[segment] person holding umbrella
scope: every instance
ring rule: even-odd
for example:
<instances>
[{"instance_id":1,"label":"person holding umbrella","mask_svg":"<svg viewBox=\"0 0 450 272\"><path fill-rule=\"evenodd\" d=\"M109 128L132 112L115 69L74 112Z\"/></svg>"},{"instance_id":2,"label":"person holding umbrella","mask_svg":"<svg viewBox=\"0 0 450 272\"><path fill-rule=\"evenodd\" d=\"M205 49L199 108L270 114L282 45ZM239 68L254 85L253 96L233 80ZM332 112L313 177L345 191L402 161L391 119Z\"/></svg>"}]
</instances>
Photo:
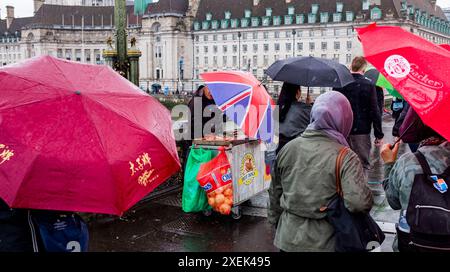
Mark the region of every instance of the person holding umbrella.
<instances>
[{"instance_id":1,"label":"person holding umbrella","mask_svg":"<svg viewBox=\"0 0 450 272\"><path fill-rule=\"evenodd\" d=\"M351 71L355 81L342 88L335 88L335 90L344 94L351 103L354 117L354 121L349 140L350 147L357 153L361 160L366 171L370 169L370 160L371 140L370 136L372 124L373 125L375 137L376 138L375 143L379 144L384 137L382 129L382 120L378 105L377 95L375 86L372 81L364 76L364 72L367 66L367 62L364 57L355 57L352 62L351 67Z\"/></svg>"},{"instance_id":2,"label":"person holding umbrella","mask_svg":"<svg viewBox=\"0 0 450 272\"><path fill-rule=\"evenodd\" d=\"M394 145L386 144L382 147L381 156L385 163L385 179L383 184L389 204L395 210L400 210L400 216L397 228L397 235L394 241L393 246L394 251L410 251L427 250L426 248L419 248L410 244L410 240L411 227L406 217L410 215L411 209L410 205L412 192L414 187L420 188L421 180L417 180L417 176L425 172L418 157L418 153L423 155L432 172L438 174L450 170L450 143L439 134L429 127L423 124L413 108L409 108L404 124L409 128L401 128L400 132L407 141L420 142L420 146L417 153L406 153L397 160L400 142ZM436 191L436 192L418 194L426 196L426 200L420 201L429 201L443 195ZM425 222L420 222L429 226L433 224L433 217L438 214L436 213ZM440 247L447 247L446 252L450 249L450 244L448 241L445 245L440 244ZM434 243L423 236L423 243ZM442 221L436 220L435 224L442 225ZM441 242L445 243L446 240L441 236ZM434 186L430 186L431 190L435 190ZM427 232L434 232L431 228ZM433 247L439 247L435 243ZM428 247L428 251L432 248Z\"/></svg>"},{"instance_id":3,"label":"person holding umbrella","mask_svg":"<svg viewBox=\"0 0 450 272\"><path fill-rule=\"evenodd\" d=\"M312 107L309 94L307 94L306 102L301 102L301 87L298 85L288 83L284 83L279 97L278 104L280 112L279 121L280 121L279 132L279 142L277 150L277 153L290 141L294 139L303 133L310 122L310 115Z\"/></svg>"}]
</instances>

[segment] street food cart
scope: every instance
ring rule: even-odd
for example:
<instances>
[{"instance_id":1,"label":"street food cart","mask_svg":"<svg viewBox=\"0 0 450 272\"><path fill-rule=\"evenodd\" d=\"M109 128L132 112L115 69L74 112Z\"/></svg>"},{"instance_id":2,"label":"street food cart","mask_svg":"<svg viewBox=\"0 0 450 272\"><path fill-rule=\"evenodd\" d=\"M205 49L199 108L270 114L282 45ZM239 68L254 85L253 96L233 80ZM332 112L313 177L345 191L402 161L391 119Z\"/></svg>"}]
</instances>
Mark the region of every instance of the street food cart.
<instances>
[{"instance_id":1,"label":"street food cart","mask_svg":"<svg viewBox=\"0 0 450 272\"><path fill-rule=\"evenodd\" d=\"M213 149L218 149L223 146L231 166L233 191L233 205L231 210L231 214L234 219L239 219L241 215L240 205L251 198L269 189L271 179L270 172L266 166L265 161L265 144L259 140L253 140L249 139L237 140L233 138L213 137L194 140L194 144L192 148Z\"/></svg>"}]
</instances>

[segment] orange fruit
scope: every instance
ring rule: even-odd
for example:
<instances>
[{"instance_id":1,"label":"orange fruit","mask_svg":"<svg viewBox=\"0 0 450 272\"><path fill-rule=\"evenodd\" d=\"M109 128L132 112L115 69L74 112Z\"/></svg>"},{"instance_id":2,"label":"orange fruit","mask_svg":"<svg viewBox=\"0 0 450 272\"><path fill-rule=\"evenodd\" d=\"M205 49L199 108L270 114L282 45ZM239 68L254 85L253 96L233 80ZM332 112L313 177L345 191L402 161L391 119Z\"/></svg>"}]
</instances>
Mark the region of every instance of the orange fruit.
<instances>
[{"instance_id":1,"label":"orange fruit","mask_svg":"<svg viewBox=\"0 0 450 272\"><path fill-rule=\"evenodd\" d=\"M231 196L233 194L233 190L229 188L230 189L226 189L224 192L224 195L227 196Z\"/></svg>"},{"instance_id":2,"label":"orange fruit","mask_svg":"<svg viewBox=\"0 0 450 272\"><path fill-rule=\"evenodd\" d=\"M222 194L217 194L215 198L215 203L217 207L221 207L219 206L225 202L225 196Z\"/></svg>"},{"instance_id":3,"label":"orange fruit","mask_svg":"<svg viewBox=\"0 0 450 272\"><path fill-rule=\"evenodd\" d=\"M212 207L214 207L215 203L215 198L213 197L208 197L208 204Z\"/></svg>"},{"instance_id":4,"label":"orange fruit","mask_svg":"<svg viewBox=\"0 0 450 272\"><path fill-rule=\"evenodd\" d=\"M231 211L231 206L227 204L222 204L219 209L221 214L225 215L229 215Z\"/></svg>"}]
</instances>

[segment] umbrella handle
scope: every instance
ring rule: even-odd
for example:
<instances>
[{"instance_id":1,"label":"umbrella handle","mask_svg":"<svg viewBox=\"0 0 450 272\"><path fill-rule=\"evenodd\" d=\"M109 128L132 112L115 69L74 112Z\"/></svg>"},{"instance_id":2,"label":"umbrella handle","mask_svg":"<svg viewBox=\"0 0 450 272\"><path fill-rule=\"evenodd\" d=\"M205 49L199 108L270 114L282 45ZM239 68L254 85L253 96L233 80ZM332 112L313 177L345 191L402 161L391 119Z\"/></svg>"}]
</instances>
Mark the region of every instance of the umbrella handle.
<instances>
[{"instance_id":1,"label":"umbrella handle","mask_svg":"<svg viewBox=\"0 0 450 272\"><path fill-rule=\"evenodd\" d=\"M417 121L415 121L411 123L405 130L394 143L390 148L392 151L396 144L397 144L401 141L404 136L409 130L416 122Z\"/></svg>"}]
</instances>

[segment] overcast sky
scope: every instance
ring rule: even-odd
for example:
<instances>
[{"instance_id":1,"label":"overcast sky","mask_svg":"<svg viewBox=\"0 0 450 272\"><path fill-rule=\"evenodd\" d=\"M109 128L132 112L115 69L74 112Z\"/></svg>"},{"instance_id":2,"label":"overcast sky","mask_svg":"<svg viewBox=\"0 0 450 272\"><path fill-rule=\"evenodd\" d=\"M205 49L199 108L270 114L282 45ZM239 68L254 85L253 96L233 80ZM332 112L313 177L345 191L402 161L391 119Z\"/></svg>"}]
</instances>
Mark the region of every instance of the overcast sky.
<instances>
[{"instance_id":1,"label":"overcast sky","mask_svg":"<svg viewBox=\"0 0 450 272\"><path fill-rule=\"evenodd\" d=\"M1 16L2 19L4 19L6 15L5 16L6 12L5 6L10 5L14 6L15 7L15 11L16 17L23 17L32 16L33 14L33 1L31 0L0 0ZM437 0L438 5L442 7L450 7L450 0Z\"/></svg>"}]
</instances>

